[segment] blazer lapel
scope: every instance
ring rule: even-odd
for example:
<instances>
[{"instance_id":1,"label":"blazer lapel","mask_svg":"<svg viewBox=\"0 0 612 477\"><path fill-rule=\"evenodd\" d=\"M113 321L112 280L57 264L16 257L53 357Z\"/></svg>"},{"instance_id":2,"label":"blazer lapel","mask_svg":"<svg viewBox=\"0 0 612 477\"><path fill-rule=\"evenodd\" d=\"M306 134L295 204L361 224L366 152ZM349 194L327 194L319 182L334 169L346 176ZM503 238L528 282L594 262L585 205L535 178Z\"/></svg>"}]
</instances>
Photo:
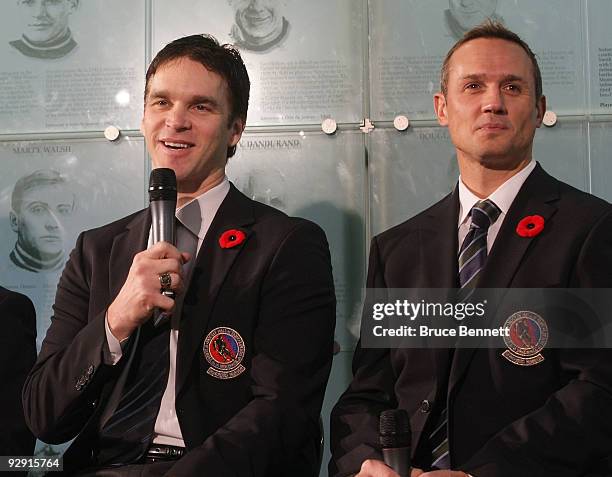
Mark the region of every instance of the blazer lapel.
<instances>
[{"instance_id":1,"label":"blazer lapel","mask_svg":"<svg viewBox=\"0 0 612 477\"><path fill-rule=\"evenodd\" d=\"M421 249L422 258L421 263L426 264L421 271L423 278L423 288L457 288L458 269L457 260L458 240L457 235L459 206L458 187L455 187L452 193L436 206L430 210L420 231L419 241Z\"/></svg>"},{"instance_id":2,"label":"blazer lapel","mask_svg":"<svg viewBox=\"0 0 612 477\"><path fill-rule=\"evenodd\" d=\"M125 231L114 238L111 250L109 262L109 282L110 302L116 297L127 278L135 254L147 248L148 237L151 224L151 217L147 208L137 215L126 227Z\"/></svg>"},{"instance_id":3,"label":"blazer lapel","mask_svg":"<svg viewBox=\"0 0 612 477\"><path fill-rule=\"evenodd\" d=\"M536 215L542 216L546 222L553 216L557 209L555 203L559 197L559 192L557 181L549 175L537 164L535 169L528 177L519 191L506 216L489 255L480 280L480 288L509 288L527 250L538 240L538 236L530 238L519 236L516 232L516 228L520 220L527 216ZM449 395L465 373L476 350L475 348L464 348L459 345L454 355L449 382Z\"/></svg>"},{"instance_id":4,"label":"blazer lapel","mask_svg":"<svg viewBox=\"0 0 612 477\"><path fill-rule=\"evenodd\" d=\"M237 257L244 248L251 235L251 229L245 228L254 222L253 211L253 202L241 193L231 184L230 190L219 208L208 231L199 251L183 307L177 351L176 390L178 394L184 383L190 369L192 358L203 339L215 300L228 273ZM226 231L231 229L241 230L246 236L244 241L235 247L227 248L222 248L219 243L220 236Z\"/></svg>"},{"instance_id":5,"label":"blazer lapel","mask_svg":"<svg viewBox=\"0 0 612 477\"><path fill-rule=\"evenodd\" d=\"M452 290L457 287L458 267L457 263L459 200L457 185L451 194L428 213L426 219L427 220L420 231L419 241L422 255L421 263L427 264L421 272L425 277L423 288L441 288ZM430 349L435 364L436 372L433 377L437 395L446 391L447 376L449 372L451 351L447 349Z\"/></svg>"}]
</instances>

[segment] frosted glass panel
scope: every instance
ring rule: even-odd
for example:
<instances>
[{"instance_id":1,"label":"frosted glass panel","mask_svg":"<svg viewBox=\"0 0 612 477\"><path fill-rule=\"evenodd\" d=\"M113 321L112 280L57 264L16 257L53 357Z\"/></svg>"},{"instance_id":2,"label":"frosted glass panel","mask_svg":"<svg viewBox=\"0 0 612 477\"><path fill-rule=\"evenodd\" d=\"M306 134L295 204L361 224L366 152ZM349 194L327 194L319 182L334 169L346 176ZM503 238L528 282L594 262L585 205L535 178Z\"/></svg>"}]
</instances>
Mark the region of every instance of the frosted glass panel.
<instances>
[{"instance_id":1,"label":"frosted glass panel","mask_svg":"<svg viewBox=\"0 0 612 477\"><path fill-rule=\"evenodd\" d=\"M252 198L280 209L291 215L301 216L317 223L325 230L330 246L338 304L337 312L336 340L344 350L352 346L359 331L358 316L364 276L364 154L363 135L358 132L341 132L334 136L327 136L321 133L253 134L244 135L239 145L236 156L230 159L227 171L230 178L240 190Z\"/></svg>"},{"instance_id":2,"label":"frosted glass panel","mask_svg":"<svg viewBox=\"0 0 612 477\"><path fill-rule=\"evenodd\" d=\"M116 0L74 2L78 7L70 8L73 2L60 2L52 8L41 7L39 2L19 2L15 0L3 2L0 20L0 127L1 133L89 130L99 130L110 124L123 128L138 129L142 108L144 57L144 2Z\"/></svg>"},{"instance_id":3,"label":"frosted glass panel","mask_svg":"<svg viewBox=\"0 0 612 477\"><path fill-rule=\"evenodd\" d=\"M197 2L186 0L153 0L153 51L157 52L167 43L181 36L198 33L211 33L220 41L237 44L244 58L252 84L248 121L248 125L320 123L323 118L331 117L340 122L357 122L362 118L363 64L362 42L363 2L359 0L311 0L307 2L295 0L270 0L257 2L250 0L204 0Z\"/></svg>"},{"instance_id":4,"label":"frosted glass panel","mask_svg":"<svg viewBox=\"0 0 612 477\"><path fill-rule=\"evenodd\" d=\"M589 128L591 149L590 153L591 163L591 167L592 193L608 201L612 201L612 123L591 123Z\"/></svg>"},{"instance_id":5,"label":"frosted glass panel","mask_svg":"<svg viewBox=\"0 0 612 477\"><path fill-rule=\"evenodd\" d=\"M321 414L323 419L324 435L324 447L321 476L328 476L327 467L329 461L331 457L330 446L330 433L329 428L330 426L329 417L334 406L343 392L345 391L352 378L351 364L353 355L352 351L342 352L335 355L333 360L331 372L324 400Z\"/></svg>"},{"instance_id":6,"label":"frosted glass panel","mask_svg":"<svg viewBox=\"0 0 612 477\"><path fill-rule=\"evenodd\" d=\"M556 126L551 128L541 127L536 133L534 144L534 158L539 161L545 170L556 178L584 191L589 191L589 170L586 137L586 125L581 122L559 122Z\"/></svg>"},{"instance_id":7,"label":"frosted glass panel","mask_svg":"<svg viewBox=\"0 0 612 477\"><path fill-rule=\"evenodd\" d=\"M28 295L34 302L37 314L37 345L39 350L50 322L57 281L79 232L104 224L142 208L145 204L144 149L142 139L124 139L116 144L104 140L52 141L0 143L0 157L3 173L0 178L0 283L5 287Z\"/></svg>"},{"instance_id":8,"label":"frosted glass panel","mask_svg":"<svg viewBox=\"0 0 612 477\"><path fill-rule=\"evenodd\" d=\"M580 2L573 0L558 0L552 9L549 0L486 0L475 2L462 2L455 0L388 0L369 2L370 21L371 115L374 119L391 119L398 114L406 114L415 119L433 118L432 94L439 90L439 70L446 53L463 32L479 23L487 16L498 20L519 34L537 54L544 82L544 91L549 101L549 108L559 113L584 112L584 82L582 78L581 15Z\"/></svg>"},{"instance_id":9,"label":"frosted glass panel","mask_svg":"<svg viewBox=\"0 0 612 477\"><path fill-rule=\"evenodd\" d=\"M379 129L370 133L369 161L370 169L370 204L372 233L376 234L417 214L449 193L456 182L459 174L455 154L446 129L440 128L412 128L402 134L394 129Z\"/></svg>"}]
</instances>

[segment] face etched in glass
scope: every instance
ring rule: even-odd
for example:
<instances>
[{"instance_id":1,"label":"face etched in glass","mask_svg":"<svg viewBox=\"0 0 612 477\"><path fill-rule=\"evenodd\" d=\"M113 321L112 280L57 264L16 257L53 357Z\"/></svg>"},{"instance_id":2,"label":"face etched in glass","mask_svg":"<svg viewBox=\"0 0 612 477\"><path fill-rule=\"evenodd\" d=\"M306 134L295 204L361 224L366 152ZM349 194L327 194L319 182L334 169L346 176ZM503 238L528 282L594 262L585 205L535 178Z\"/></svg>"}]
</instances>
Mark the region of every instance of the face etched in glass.
<instances>
[{"instance_id":1,"label":"face etched in glass","mask_svg":"<svg viewBox=\"0 0 612 477\"><path fill-rule=\"evenodd\" d=\"M42 185L26 190L23 194L19 209L11 212L10 217L12 229L18 234L18 241L21 247L32 256L43 259L49 259L64 251L65 224L64 220L74 212L74 194L61 185Z\"/></svg>"},{"instance_id":2,"label":"face etched in glass","mask_svg":"<svg viewBox=\"0 0 612 477\"><path fill-rule=\"evenodd\" d=\"M229 0L235 11L235 24L233 28L232 35L237 44L244 48L258 50L267 49L280 41L284 36L286 32L286 27L280 0Z\"/></svg>"},{"instance_id":3,"label":"face etched in glass","mask_svg":"<svg viewBox=\"0 0 612 477\"><path fill-rule=\"evenodd\" d=\"M76 9L77 4L77 0L18 0L22 16L23 28L23 34L28 40L38 43L45 43L52 42L66 34L69 24L68 22L70 14Z\"/></svg>"},{"instance_id":4,"label":"face etched in glass","mask_svg":"<svg viewBox=\"0 0 612 477\"><path fill-rule=\"evenodd\" d=\"M497 0L449 0L449 7L451 13L454 18L464 30L468 30L478 25L495 13L497 6Z\"/></svg>"}]
</instances>

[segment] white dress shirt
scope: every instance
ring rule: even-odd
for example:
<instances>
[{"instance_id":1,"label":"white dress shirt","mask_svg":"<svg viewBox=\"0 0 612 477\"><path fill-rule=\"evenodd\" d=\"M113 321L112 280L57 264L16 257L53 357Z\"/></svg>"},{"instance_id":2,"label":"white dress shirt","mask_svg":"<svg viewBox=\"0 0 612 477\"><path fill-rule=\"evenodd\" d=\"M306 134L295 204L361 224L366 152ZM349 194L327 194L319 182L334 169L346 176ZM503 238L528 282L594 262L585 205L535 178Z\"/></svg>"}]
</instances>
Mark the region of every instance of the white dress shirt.
<instances>
[{"instance_id":1,"label":"white dress shirt","mask_svg":"<svg viewBox=\"0 0 612 477\"><path fill-rule=\"evenodd\" d=\"M497 220L489 227L487 237L487 253L489 253L510 207L523 184L527 178L535 168L536 163L533 159L528 165L501 185L487 198L494 202L501 211ZM460 176L459 179L459 196L460 206L458 222L458 243L460 248L469 230L472 220L469 214L472 208L478 201L483 200L472 193L465 185Z\"/></svg>"},{"instance_id":2,"label":"white dress shirt","mask_svg":"<svg viewBox=\"0 0 612 477\"><path fill-rule=\"evenodd\" d=\"M170 366L167 386L162 397L160 408L155 424L154 431L155 435L153 441L158 444L171 445L181 447L185 446L176 413L175 404L175 391L176 359L180 317L172 315L171 323L172 327L170 335L169 352ZM194 199L199 201L202 218L197 247L198 252L215 215L230 189L228 178L224 177L223 182ZM107 318L106 323L106 336L113 364L117 364L122 355L120 342L111 334ZM149 234L149 248L151 244L151 234ZM176 211L186 206L186 204Z\"/></svg>"}]
</instances>

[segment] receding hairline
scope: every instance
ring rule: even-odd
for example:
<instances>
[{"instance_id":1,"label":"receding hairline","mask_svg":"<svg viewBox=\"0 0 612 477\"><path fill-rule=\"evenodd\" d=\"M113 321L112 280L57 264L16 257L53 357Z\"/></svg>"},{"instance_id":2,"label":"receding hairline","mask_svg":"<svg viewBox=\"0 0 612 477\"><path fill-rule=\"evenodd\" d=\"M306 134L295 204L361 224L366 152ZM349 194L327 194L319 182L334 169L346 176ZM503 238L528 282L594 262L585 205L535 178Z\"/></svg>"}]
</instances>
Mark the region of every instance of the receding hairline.
<instances>
[{"instance_id":1,"label":"receding hairline","mask_svg":"<svg viewBox=\"0 0 612 477\"><path fill-rule=\"evenodd\" d=\"M479 40L488 41L497 41L516 46L526 58L530 72L527 78L509 70L501 75L506 80L526 81L533 80L535 88L535 71L534 66L526 51L518 44L510 40L492 37L479 37L467 41L454 50L452 54L448 59L446 71L447 72L445 86L447 86L450 73L453 68L454 58L457 53L465 47L472 45L475 42ZM486 77L488 73L487 71L476 71L463 75L461 79L467 79L471 78L476 79L480 77ZM446 95L447 91L441 91Z\"/></svg>"},{"instance_id":2,"label":"receding hairline","mask_svg":"<svg viewBox=\"0 0 612 477\"><path fill-rule=\"evenodd\" d=\"M452 59L457 51L462 47L478 39L499 40L503 40L509 43L513 43L520 47L527 56L531 64L535 90L535 101L538 102L543 95L542 74L535 54L524 40L519 35L505 27L501 22L488 19L487 20L468 31L450 48L445 57L442 65L440 77L440 89L443 95L447 94L448 75Z\"/></svg>"}]
</instances>

